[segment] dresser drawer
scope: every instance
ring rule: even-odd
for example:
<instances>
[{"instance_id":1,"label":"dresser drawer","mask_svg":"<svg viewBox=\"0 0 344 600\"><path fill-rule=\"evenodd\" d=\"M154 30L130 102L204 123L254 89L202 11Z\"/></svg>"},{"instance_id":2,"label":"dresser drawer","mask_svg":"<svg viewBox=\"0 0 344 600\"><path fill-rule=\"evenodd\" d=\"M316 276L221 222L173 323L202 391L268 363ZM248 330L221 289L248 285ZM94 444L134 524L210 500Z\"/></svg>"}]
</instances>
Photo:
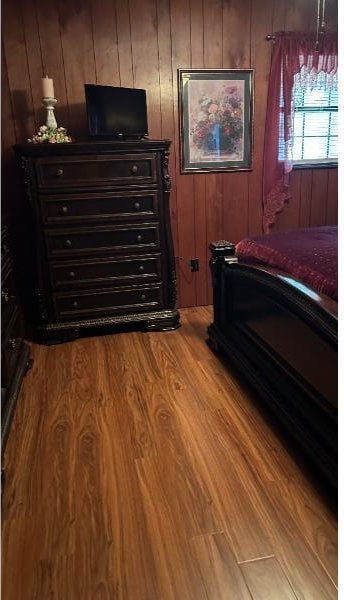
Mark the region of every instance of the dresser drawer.
<instances>
[{"instance_id":1,"label":"dresser drawer","mask_svg":"<svg viewBox=\"0 0 344 600\"><path fill-rule=\"evenodd\" d=\"M56 314L56 318L76 318L80 316L88 316L113 313L114 314L125 312L129 309L131 313L155 309L162 307L162 285L154 286L132 286L109 289L103 289L90 292L82 291L65 294L60 293L54 294L54 302Z\"/></svg>"},{"instance_id":2,"label":"dresser drawer","mask_svg":"<svg viewBox=\"0 0 344 600\"><path fill-rule=\"evenodd\" d=\"M157 219L158 211L158 191L137 192L130 191L122 192L115 192L100 194L72 194L48 196L40 195L42 216L45 224L68 223L117 220L122 219L128 220L141 218L146 219L152 217Z\"/></svg>"},{"instance_id":3,"label":"dresser drawer","mask_svg":"<svg viewBox=\"0 0 344 600\"><path fill-rule=\"evenodd\" d=\"M122 253L128 250L134 250L138 251L145 249L156 250L159 246L159 229L158 224L146 224L142 225L85 228L57 230L46 230L46 240L48 255L49 257L64 256L70 256L101 253L115 250Z\"/></svg>"},{"instance_id":4,"label":"dresser drawer","mask_svg":"<svg viewBox=\"0 0 344 600\"><path fill-rule=\"evenodd\" d=\"M161 255L154 256L141 256L114 258L110 257L106 259L76 261L54 262L50 264L50 270L52 285L54 289L63 289L89 286L116 285L130 283L156 282L161 279Z\"/></svg>"},{"instance_id":5,"label":"dresser drawer","mask_svg":"<svg viewBox=\"0 0 344 600\"><path fill-rule=\"evenodd\" d=\"M120 154L116 155L94 155L90 156L54 157L39 158L36 162L37 183L40 189L57 188L69 188L73 187L84 188L103 185L128 185L135 186L145 184L152 184L157 182L156 158L155 154Z\"/></svg>"}]
</instances>

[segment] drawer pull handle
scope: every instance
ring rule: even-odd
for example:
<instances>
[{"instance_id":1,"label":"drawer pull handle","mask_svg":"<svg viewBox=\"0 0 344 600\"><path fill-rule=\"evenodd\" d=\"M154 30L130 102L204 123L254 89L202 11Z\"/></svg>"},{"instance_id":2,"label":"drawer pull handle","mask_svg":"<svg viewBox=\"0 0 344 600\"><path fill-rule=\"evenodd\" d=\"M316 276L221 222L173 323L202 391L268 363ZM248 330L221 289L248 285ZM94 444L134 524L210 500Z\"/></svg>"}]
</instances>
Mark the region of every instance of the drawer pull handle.
<instances>
[{"instance_id":1,"label":"drawer pull handle","mask_svg":"<svg viewBox=\"0 0 344 600\"><path fill-rule=\"evenodd\" d=\"M9 300L9 296L8 292L6 292L2 290L1 293L1 297L4 301L6 304Z\"/></svg>"},{"instance_id":2,"label":"drawer pull handle","mask_svg":"<svg viewBox=\"0 0 344 600\"><path fill-rule=\"evenodd\" d=\"M69 276L71 279L75 278L75 273L74 271L70 271L69 274Z\"/></svg>"},{"instance_id":3,"label":"drawer pull handle","mask_svg":"<svg viewBox=\"0 0 344 600\"><path fill-rule=\"evenodd\" d=\"M58 169L56 170L56 174L59 178L60 177L62 176L64 172L63 169Z\"/></svg>"},{"instance_id":4,"label":"drawer pull handle","mask_svg":"<svg viewBox=\"0 0 344 600\"><path fill-rule=\"evenodd\" d=\"M72 246L72 241L69 239L68 238L65 242L65 246L69 248L70 247Z\"/></svg>"},{"instance_id":5,"label":"drawer pull handle","mask_svg":"<svg viewBox=\"0 0 344 600\"><path fill-rule=\"evenodd\" d=\"M13 351L15 351L17 346L17 342L15 338L9 338L8 342L9 344L10 349Z\"/></svg>"},{"instance_id":6,"label":"drawer pull handle","mask_svg":"<svg viewBox=\"0 0 344 600\"><path fill-rule=\"evenodd\" d=\"M140 299L143 301L147 300L146 299L146 295L145 294L141 294Z\"/></svg>"},{"instance_id":7,"label":"drawer pull handle","mask_svg":"<svg viewBox=\"0 0 344 600\"><path fill-rule=\"evenodd\" d=\"M60 213L63 214L69 213L68 212L68 206L62 206L60 209Z\"/></svg>"},{"instance_id":8,"label":"drawer pull handle","mask_svg":"<svg viewBox=\"0 0 344 600\"><path fill-rule=\"evenodd\" d=\"M143 236L139 234L136 238L137 242L142 242L143 238Z\"/></svg>"},{"instance_id":9,"label":"drawer pull handle","mask_svg":"<svg viewBox=\"0 0 344 600\"><path fill-rule=\"evenodd\" d=\"M135 202L134 205L135 210L139 210L141 208L141 204L139 202Z\"/></svg>"},{"instance_id":10,"label":"drawer pull handle","mask_svg":"<svg viewBox=\"0 0 344 600\"><path fill-rule=\"evenodd\" d=\"M140 265L139 268L139 272L143 273L145 271L145 267L142 265Z\"/></svg>"},{"instance_id":11,"label":"drawer pull handle","mask_svg":"<svg viewBox=\"0 0 344 600\"><path fill-rule=\"evenodd\" d=\"M73 308L78 308L79 304L78 301L74 301L73 304Z\"/></svg>"},{"instance_id":12,"label":"drawer pull handle","mask_svg":"<svg viewBox=\"0 0 344 600\"><path fill-rule=\"evenodd\" d=\"M138 168L137 165L133 165L130 170L132 174L136 174L138 172Z\"/></svg>"}]
</instances>

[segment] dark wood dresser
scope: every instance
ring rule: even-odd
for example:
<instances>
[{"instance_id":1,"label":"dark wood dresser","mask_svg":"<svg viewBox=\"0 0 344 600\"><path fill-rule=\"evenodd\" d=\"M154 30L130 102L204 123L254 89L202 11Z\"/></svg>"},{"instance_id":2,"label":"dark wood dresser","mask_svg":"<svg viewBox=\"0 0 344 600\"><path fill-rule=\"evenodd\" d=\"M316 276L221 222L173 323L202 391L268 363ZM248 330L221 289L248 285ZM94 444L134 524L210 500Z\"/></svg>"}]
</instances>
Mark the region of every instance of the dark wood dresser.
<instances>
[{"instance_id":1,"label":"dark wood dresser","mask_svg":"<svg viewBox=\"0 0 344 600\"><path fill-rule=\"evenodd\" d=\"M22 315L17 302L16 289L13 270L13 262L10 247L10 238L7 224L3 224L1 230L1 339L2 343L1 354L1 449L3 455L17 399L23 378L30 363L29 356L30 352L28 344L24 340L24 325Z\"/></svg>"},{"instance_id":2,"label":"dark wood dresser","mask_svg":"<svg viewBox=\"0 0 344 600\"><path fill-rule=\"evenodd\" d=\"M35 259L26 267L32 270L30 278L31 283L24 292L29 321L32 325L35 339L44 343L62 342L83 335L91 335L132 328L163 330L175 329L179 324L179 312L175 310L176 296L176 279L169 210L170 181L168 171L169 140L142 140L138 141L97 141L66 144L28 144L14 146L21 165L27 198L31 209L31 240L27 251Z\"/></svg>"}]
</instances>

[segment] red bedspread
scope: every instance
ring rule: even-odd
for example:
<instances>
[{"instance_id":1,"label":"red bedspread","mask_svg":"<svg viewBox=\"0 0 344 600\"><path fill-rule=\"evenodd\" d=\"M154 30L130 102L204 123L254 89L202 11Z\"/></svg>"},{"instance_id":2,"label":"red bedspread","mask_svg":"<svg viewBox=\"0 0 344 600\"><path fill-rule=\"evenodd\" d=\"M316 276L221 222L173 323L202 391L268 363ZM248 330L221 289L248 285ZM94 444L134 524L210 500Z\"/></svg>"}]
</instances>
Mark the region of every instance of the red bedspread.
<instances>
[{"instance_id":1,"label":"red bedspread","mask_svg":"<svg viewBox=\"0 0 344 600\"><path fill-rule=\"evenodd\" d=\"M312 287L318 291L327 295L336 300L338 296L338 232L337 227L326 226L306 229L273 233L269 235L246 238L239 242L236 247L236 254L238 258L245 259L245 262L253 262L273 267L280 269Z\"/></svg>"}]
</instances>

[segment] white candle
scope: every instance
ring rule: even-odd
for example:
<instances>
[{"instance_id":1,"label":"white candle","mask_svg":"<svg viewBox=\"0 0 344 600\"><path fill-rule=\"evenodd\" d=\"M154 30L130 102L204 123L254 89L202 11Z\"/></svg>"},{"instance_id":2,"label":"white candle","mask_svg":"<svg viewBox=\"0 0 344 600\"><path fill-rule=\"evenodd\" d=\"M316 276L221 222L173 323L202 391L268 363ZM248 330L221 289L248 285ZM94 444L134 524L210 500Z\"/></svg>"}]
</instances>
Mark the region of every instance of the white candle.
<instances>
[{"instance_id":1,"label":"white candle","mask_svg":"<svg viewBox=\"0 0 344 600\"><path fill-rule=\"evenodd\" d=\"M54 98L54 92L53 79L47 77L42 78L42 83L43 97L46 98Z\"/></svg>"}]
</instances>

